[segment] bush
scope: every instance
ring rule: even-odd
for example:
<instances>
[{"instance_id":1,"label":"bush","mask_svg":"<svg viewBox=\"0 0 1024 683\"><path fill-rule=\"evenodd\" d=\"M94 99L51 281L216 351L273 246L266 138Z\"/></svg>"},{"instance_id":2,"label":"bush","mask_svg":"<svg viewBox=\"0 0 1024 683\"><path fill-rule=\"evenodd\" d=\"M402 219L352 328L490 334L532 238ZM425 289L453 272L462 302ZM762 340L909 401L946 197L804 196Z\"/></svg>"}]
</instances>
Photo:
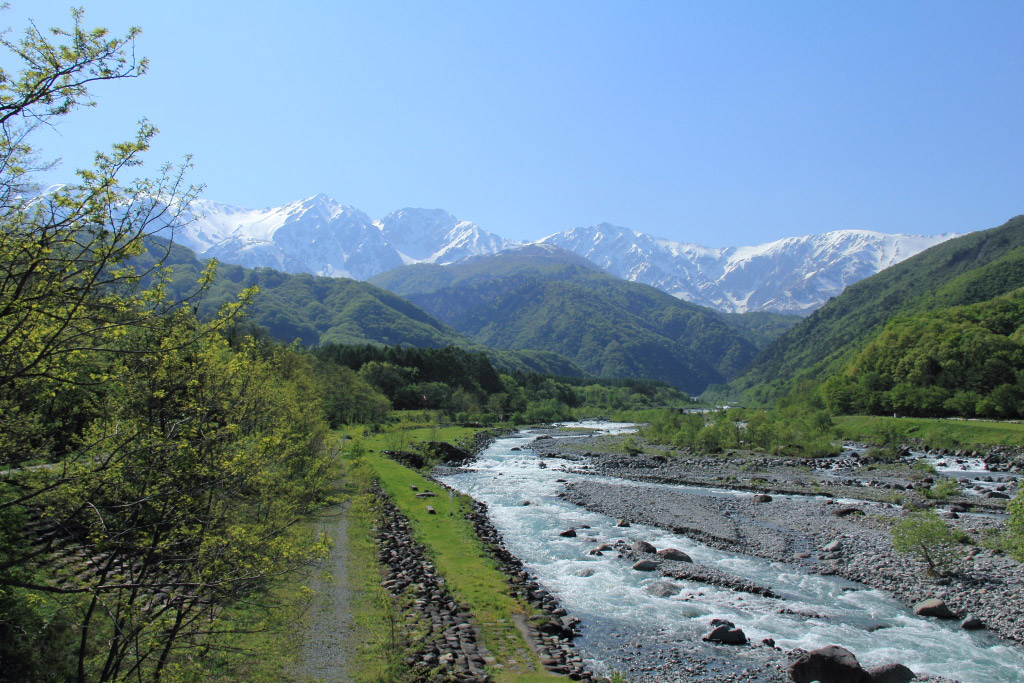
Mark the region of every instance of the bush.
<instances>
[{"instance_id":1,"label":"bush","mask_svg":"<svg viewBox=\"0 0 1024 683\"><path fill-rule=\"evenodd\" d=\"M942 576L952 572L961 560L959 546L965 539L965 535L952 529L931 510L911 513L909 517L898 524L892 530L892 543L897 552L914 554L928 565L927 573L932 576Z\"/></svg>"}]
</instances>

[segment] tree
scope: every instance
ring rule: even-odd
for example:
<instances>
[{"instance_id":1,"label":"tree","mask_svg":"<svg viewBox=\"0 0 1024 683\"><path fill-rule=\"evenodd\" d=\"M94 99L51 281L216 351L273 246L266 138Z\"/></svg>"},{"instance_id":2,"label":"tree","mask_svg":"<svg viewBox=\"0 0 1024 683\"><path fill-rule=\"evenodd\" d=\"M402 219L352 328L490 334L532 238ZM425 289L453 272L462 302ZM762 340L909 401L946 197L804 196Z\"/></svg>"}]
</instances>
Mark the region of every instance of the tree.
<instances>
[{"instance_id":1,"label":"tree","mask_svg":"<svg viewBox=\"0 0 1024 683\"><path fill-rule=\"evenodd\" d=\"M0 443L0 469L37 457L46 457L47 439L39 437L37 416L80 387L102 384L103 373L83 365L98 354L112 351L127 329L143 325L178 302L161 301L159 285L147 292L138 286L145 279L161 279L160 260L140 272L126 263L143 252L145 235L174 225L196 190L185 185L182 168L163 167L157 178L121 183L118 176L138 165L157 129L144 121L132 140L113 145L111 152L96 154L92 168L77 171L78 183L40 195L32 173L49 166L36 161L40 152L31 145L32 134L42 126L50 127L78 107L89 106L88 87L96 82L133 78L145 73L147 61L134 59L135 27L122 37L109 37L105 29L85 30L81 10L75 10L71 30L52 29L53 43L32 25L18 42L4 35L0 42L24 67L16 74L0 69L0 345L0 431L7 435Z\"/></svg>"},{"instance_id":2,"label":"tree","mask_svg":"<svg viewBox=\"0 0 1024 683\"><path fill-rule=\"evenodd\" d=\"M892 529L892 540L894 549L901 553L912 553L927 564L928 575L939 576L944 575L953 569L960 559L959 545L962 535L954 532L946 524L933 510L913 512Z\"/></svg>"},{"instance_id":3,"label":"tree","mask_svg":"<svg viewBox=\"0 0 1024 683\"><path fill-rule=\"evenodd\" d=\"M169 273L162 265L169 246L148 237L155 231L171 236L196 189L184 185L183 168L164 167L156 178L122 182L121 177L139 163L157 129L143 121L134 139L97 154L92 168L77 171L77 183L39 194L32 173L44 167L31 143L33 132L86 105L91 83L141 76L147 63L133 59L137 28L112 39L104 29L85 30L81 11L72 12L73 28L43 34L33 25L18 42L1 36L0 43L23 65L17 74L0 70L0 471L0 678L11 680L152 680L193 660L176 652L199 653L217 644L210 634L238 628L222 618L240 600L257 601L267 595L262 588L323 552L322 541L298 538L296 522L323 499L332 474L319 387L309 364L292 350L225 335L251 291L202 324L192 308L167 297ZM200 293L215 275L212 263L194 290Z\"/></svg>"}]
</instances>

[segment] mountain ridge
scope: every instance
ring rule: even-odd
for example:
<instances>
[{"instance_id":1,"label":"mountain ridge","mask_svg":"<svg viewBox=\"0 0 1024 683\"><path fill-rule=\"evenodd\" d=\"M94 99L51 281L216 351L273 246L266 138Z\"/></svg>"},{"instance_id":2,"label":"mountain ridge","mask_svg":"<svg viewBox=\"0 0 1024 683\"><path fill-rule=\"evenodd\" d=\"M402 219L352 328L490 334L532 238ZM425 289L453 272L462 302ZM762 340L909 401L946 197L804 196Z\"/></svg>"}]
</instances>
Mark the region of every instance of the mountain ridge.
<instances>
[{"instance_id":1,"label":"mountain ridge","mask_svg":"<svg viewBox=\"0 0 1024 683\"><path fill-rule=\"evenodd\" d=\"M246 209L203 199L195 201L184 225L176 230L175 240L204 257L215 257L224 262L249 267L268 267L290 273L304 273L365 280L398 267L419 264L454 264L475 257L542 244L561 247L590 261L618 278L650 285L681 299L729 313L756 311L809 314L847 286L956 235L949 233L935 236L879 233L867 230L833 230L825 233L784 238L756 245L717 248L666 239L607 223L567 229L532 242L517 242L498 235L440 209L402 208L377 221L358 209L338 203L326 195L320 194L277 207Z\"/></svg>"}]
</instances>

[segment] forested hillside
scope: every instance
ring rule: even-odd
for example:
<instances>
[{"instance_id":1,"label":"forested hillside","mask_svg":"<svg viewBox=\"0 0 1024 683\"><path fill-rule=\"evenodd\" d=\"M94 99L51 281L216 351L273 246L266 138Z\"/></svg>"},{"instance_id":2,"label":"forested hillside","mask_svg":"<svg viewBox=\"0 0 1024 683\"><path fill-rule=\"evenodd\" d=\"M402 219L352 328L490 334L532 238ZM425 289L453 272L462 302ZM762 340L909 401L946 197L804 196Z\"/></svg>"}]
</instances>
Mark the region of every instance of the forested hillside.
<instances>
[{"instance_id":1,"label":"forested hillside","mask_svg":"<svg viewBox=\"0 0 1024 683\"><path fill-rule=\"evenodd\" d=\"M980 302L1024 286L1024 217L1016 217L1000 227L973 233L938 245L852 286L778 339L761 352L747 371L730 385L733 394L743 393L752 400L769 400L790 391L800 379L823 379L829 370L834 372L847 362L893 318L931 310Z\"/></svg>"},{"instance_id":2,"label":"forested hillside","mask_svg":"<svg viewBox=\"0 0 1024 683\"><path fill-rule=\"evenodd\" d=\"M662 379L691 393L700 393L709 383L722 382L740 371L755 356L755 346L723 321L719 313L688 303L648 286L620 280L604 274L588 264L580 266L578 257L538 247L534 256L526 250L505 253L449 267L415 268L415 276L405 276L402 269L376 281L400 288L407 298L456 330L485 346L503 349L543 349L564 356L592 375L607 377L642 377Z\"/></svg>"},{"instance_id":3,"label":"forested hillside","mask_svg":"<svg viewBox=\"0 0 1024 683\"><path fill-rule=\"evenodd\" d=\"M823 394L830 409L839 414L900 414L914 416L948 416L1003 418L1024 417L1024 288L981 303L943 309L892 320L849 364L823 384Z\"/></svg>"},{"instance_id":4,"label":"forested hillside","mask_svg":"<svg viewBox=\"0 0 1024 683\"><path fill-rule=\"evenodd\" d=\"M286 342L298 340L307 347L323 343L360 344L364 343L403 344L435 347L469 342L456 332L399 296L369 284L350 279L286 273L268 268L251 269L229 264L218 264L216 277L198 304L198 315L206 320L226 302L235 300L240 292L253 286L259 289L244 313L248 320L266 329L276 339ZM173 244L167 264L174 272L169 288L173 293L181 295L206 267L191 250ZM166 243L158 239L148 243L149 259L140 262L149 264L166 250Z\"/></svg>"}]
</instances>

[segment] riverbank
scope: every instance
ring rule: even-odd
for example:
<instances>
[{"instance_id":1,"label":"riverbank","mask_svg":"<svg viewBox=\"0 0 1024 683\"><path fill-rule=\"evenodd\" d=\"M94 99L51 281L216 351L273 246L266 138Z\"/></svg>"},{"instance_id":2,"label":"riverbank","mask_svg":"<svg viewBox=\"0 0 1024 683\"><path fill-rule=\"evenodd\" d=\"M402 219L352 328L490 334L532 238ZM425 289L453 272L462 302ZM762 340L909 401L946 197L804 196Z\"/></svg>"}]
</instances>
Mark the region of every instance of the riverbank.
<instances>
[{"instance_id":1,"label":"riverbank","mask_svg":"<svg viewBox=\"0 0 1024 683\"><path fill-rule=\"evenodd\" d=\"M928 598L942 598L960 617L974 616L995 634L1018 643L1024 642L1024 574L1020 565L1009 557L977 544L966 548L957 572L951 577L928 579L923 561L894 552L889 529L904 516L904 508L887 501L896 490L904 500L914 495L920 474L911 470L912 479L894 468L886 471L885 481L880 486L878 472L848 470L826 482L810 468L793 465L773 467L769 458L728 459L703 456L664 457L644 455L628 456L621 453L621 437L584 437L577 439L541 439L530 446L539 455L580 461L572 471L614 477L631 483L620 485L581 480L566 484L563 497L572 503L633 523L643 523L694 538L710 546L794 565L802 571L841 577L890 592L909 606ZM947 522L979 542L995 533L1003 522L994 515L950 513L946 504ZM959 504L970 503L985 512L1000 510L1000 502L963 498ZM657 485L662 483L697 485L684 494ZM719 495L714 488L751 491L750 495ZM781 493L820 494L813 496L777 495Z\"/></svg>"},{"instance_id":2,"label":"riverbank","mask_svg":"<svg viewBox=\"0 0 1024 683\"><path fill-rule=\"evenodd\" d=\"M916 619L883 594L793 565L793 571L768 565L752 553L733 555L744 538L756 539L758 533L729 533L727 525L712 526L713 510L692 514L690 532L720 536L722 551L709 543L700 547L674 535L682 528L637 515L630 529L626 506L632 505L637 513L655 505L649 490L667 491L668 487L643 485L620 478L617 483L572 473L595 471L600 458L580 451L605 449L608 457L624 458L621 437L580 437L580 430L533 430L495 445L468 469L452 468L442 475L447 482L491 506L491 516L507 536L508 547L537 573L539 582L563 600L567 609L581 618L579 650L600 674L619 669L630 681L786 681L786 669L803 651L830 642L849 646L873 666L901 660L931 674L917 680L984 680L951 662L952 670L935 665L956 649L975 662L996 639L990 634L978 636L932 620ZM713 617L737 619L752 640L745 646L702 644L700 636L710 630ZM592 484L605 484L606 509L589 512L566 499L570 491ZM663 548L675 545L693 553L694 562L647 554L632 545L644 538ZM767 540L759 558L788 557L786 541ZM653 572L630 570L631 565L646 558L660 564ZM1024 671L990 662L993 672ZM750 494L722 492L724 497L751 498ZM924 655L938 643L943 656ZM891 627L890 637L874 632ZM667 535L651 526L670 527ZM835 547L821 553L839 553Z\"/></svg>"}]
</instances>

